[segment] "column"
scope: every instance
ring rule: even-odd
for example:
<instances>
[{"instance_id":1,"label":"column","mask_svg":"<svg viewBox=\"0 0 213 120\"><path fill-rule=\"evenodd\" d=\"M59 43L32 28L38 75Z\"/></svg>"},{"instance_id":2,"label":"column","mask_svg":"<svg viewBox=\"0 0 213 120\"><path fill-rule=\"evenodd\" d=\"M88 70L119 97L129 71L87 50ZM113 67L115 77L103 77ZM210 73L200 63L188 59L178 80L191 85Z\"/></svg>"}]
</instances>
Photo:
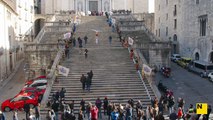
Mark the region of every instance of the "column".
<instances>
[{"instance_id":1,"label":"column","mask_svg":"<svg viewBox=\"0 0 213 120\"><path fill-rule=\"evenodd\" d=\"M84 7L85 11L85 15L87 15L87 11L86 7L87 5L86 4L86 0L85 0L84 4L85 6Z\"/></svg>"}]
</instances>

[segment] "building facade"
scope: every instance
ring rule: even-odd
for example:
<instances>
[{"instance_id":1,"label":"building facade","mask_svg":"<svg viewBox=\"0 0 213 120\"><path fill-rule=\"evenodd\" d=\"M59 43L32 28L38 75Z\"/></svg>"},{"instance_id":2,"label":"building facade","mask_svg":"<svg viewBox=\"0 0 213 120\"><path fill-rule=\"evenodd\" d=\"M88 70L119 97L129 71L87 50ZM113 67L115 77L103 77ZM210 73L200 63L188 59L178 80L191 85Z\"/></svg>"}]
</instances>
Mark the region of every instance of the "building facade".
<instances>
[{"instance_id":1,"label":"building facade","mask_svg":"<svg viewBox=\"0 0 213 120\"><path fill-rule=\"evenodd\" d=\"M0 31L1 40L0 41L0 80L5 80L11 73L17 65L18 62L23 59L23 44L25 41L27 35L28 38L29 34L29 33L33 33L33 28L34 4L34 0L1 0L0 3Z\"/></svg>"},{"instance_id":2,"label":"building facade","mask_svg":"<svg viewBox=\"0 0 213 120\"><path fill-rule=\"evenodd\" d=\"M43 6L42 13L49 14L53 14L57 11L65 11L74 10L78 12L82 12L87 13L87 11L92 11L105 12L109 12L112 10L122 10L120 9L126 10L130 10L135 13L147 13L148 11L148 0L62 0L64 1L58 0L42 0L41 2Z\"/></svg>"},{"instance_id":3,"label":"building facade","mask_svg":"<svg viewBox=\"0 0 213 120\"><path fill-rule=\"evenodd\" d=\"M1 1L0 2L0 21L1 19L0 26L0 34L1 38L0 43L0 80L4 80L2 79L8 77L8 75L14 68L16 61L16 57L15 59L16 54L15 49L16 51L16 28L17 30L16 21L17 16L16 9L16 1L14 0L9 0L11 1L5 0Z\"/></svg>"},{"instance_id":4,"label":"building facade","mask_svg":"<svg viewBox=\"0 0 213 120\"><path fill-rule=\"evenodd\" d=\"M190 57L196 60L200 60L204 61L211 62L213 61L213 0L173 0L175 1L167 0L155 0L155 35L164 40L168 40L172 41L173 46L172 51L172 53L178 53L182 56Z\"/></svg>"}]
</instances>

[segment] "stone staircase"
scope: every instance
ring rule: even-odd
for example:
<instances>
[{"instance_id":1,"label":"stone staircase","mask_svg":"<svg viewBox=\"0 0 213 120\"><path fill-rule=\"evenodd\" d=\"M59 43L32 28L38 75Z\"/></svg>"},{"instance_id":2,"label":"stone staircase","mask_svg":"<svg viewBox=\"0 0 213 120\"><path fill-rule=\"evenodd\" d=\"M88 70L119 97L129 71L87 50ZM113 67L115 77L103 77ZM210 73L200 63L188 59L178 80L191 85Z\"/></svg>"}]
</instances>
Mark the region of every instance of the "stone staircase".
<instances>
[{"instance_id":1,"label":"stone staircase","mask_svg":"<svg viewBox=\"0 0 213 120\"><path fill-rule=\"evenodd\" d=\"M102 101L106 96L112 103L121 103L122 105L126 105L127 101L131 98L136 102L141 99L145 109L147 105L150 105L150 99L147 94L146 90L135 68L135 66L129 56L128 50L122 47L120 42L116 33L111 33L111 28L107 25L105 17L95 16L90 16L88 17L81 17L81 24L77 26L76 38L80 37L83 38L86 34L88 37L88 43L83 49L87 48L89 52L88 53L88 57L89 58L85 59L84 54L79 54L80 50L78 47L72 48L70 52L70 58L62 62L62 65L69 68L70 70L68 77L63 76L59 75L58 80L60 82L55 82L52 87L49 98L51 100L52 94L64 87L66 90L65 96L65 100L67 103L71 103L71 99L75 101L75 108L74 112L77 113L80 107L80 102L82 98L86 101L86 105L89 102L95 103L95 101L99 96ZM93 76L91 88L91 92L83 91L81 86L80 78L82 74L86 75L90 70L93 70ZM155 96L148 82L145 81L145 84L151 97ZM96 30L100 31L99 36L99 44L95 44L95 32L92 30ZM40 112L45 116L48 108L43 107ZM112 37L112 45L109 45L108 38L110 34Z\"/></svg>"}]
</instances>

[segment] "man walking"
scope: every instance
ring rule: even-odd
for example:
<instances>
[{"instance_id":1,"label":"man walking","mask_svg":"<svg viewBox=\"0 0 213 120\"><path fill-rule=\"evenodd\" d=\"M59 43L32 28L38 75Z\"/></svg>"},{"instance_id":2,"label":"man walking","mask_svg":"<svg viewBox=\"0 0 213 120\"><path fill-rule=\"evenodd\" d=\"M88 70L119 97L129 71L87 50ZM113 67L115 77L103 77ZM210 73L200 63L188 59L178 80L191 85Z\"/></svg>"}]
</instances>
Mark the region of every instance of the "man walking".
<instances>
[{"instance_id":1,"label":"man walking","mask_svg":"<svg viewBox=\"0 0 213 120\"><path fill-rule=\"evenodd\" d=\"M86 47L87 41L88 39L87 34L84 38L85 43L85 47Z\"/></svg>"},{"instance_id":2,"label":"man walking","mask_svg":"<svg viewBox=\"0 0 213 120\"><path fill-rule=\"evenodd\" d=\"M87 59L88 54L88 50L86 48L85 50L85 59Z\"/></svg>"},{"instance_id":3,"label":"man walking","mask_svg":"<svg viewBox=\"0 0 213 120\"><path fill-rule=\"evenodd\" d=\"M86 78L83 73L80 80L82 84L82 89L84 92L85 88Z\"/></svg>"},{"instance_id":4,"label":"man walking","mask_svg":"<svg viewBox=\"0 0 213 120\"><path fill-rule=\"evenodd\" d=\"M98 99L97 97L96 103L95 103L98 109L98 118L102 119L102 115L101 110L102 102L99 97Z\"/></svg>"},{"instance_id":5,"label":"man walking","mask_svg":"<svg viewBox=\"0 0 213 120\"><path fill-rule=\"evenodd\" d=\"M86 82L87 90L90 91L91 81L91 79L88 72L87 75Z\"/></svg>"},{"instance_id":6,"label":"man walking","mask_svg":"<svg viewBox=\"0 0 213 120\"><path fill-rule=\"evenodd\" d=\"M112 37L113 36L109 36L109 43L111 47Z\"/></svg>"}]
</instances>

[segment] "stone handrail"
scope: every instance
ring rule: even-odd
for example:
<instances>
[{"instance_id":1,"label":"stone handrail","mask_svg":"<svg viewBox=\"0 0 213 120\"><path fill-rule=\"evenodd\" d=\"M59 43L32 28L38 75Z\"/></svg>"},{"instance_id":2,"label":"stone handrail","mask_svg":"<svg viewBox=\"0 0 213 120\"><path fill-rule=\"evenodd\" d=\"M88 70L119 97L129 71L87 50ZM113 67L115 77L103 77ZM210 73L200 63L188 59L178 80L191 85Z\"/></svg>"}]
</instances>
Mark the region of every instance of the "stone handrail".
<instances>
[{"instance_id":1,"label":"stone handrail","mask_svg":"<svg viewBox=\"0 0 213 120\"><path fill-rule=\"evenodd\" d=\"M48 85L46 89L45 94L43 96L42 102L41 102L43 107L44 105L45 107L46 102L48 99L52 86L56 77L55 70L56 72L57 66L59 63L62 57L64 50L62 47L61 49L58 50L60 51L58 51L52 66L50 70L50 72L47 76L48 81Z\"/></svg>"}]
</instances>

